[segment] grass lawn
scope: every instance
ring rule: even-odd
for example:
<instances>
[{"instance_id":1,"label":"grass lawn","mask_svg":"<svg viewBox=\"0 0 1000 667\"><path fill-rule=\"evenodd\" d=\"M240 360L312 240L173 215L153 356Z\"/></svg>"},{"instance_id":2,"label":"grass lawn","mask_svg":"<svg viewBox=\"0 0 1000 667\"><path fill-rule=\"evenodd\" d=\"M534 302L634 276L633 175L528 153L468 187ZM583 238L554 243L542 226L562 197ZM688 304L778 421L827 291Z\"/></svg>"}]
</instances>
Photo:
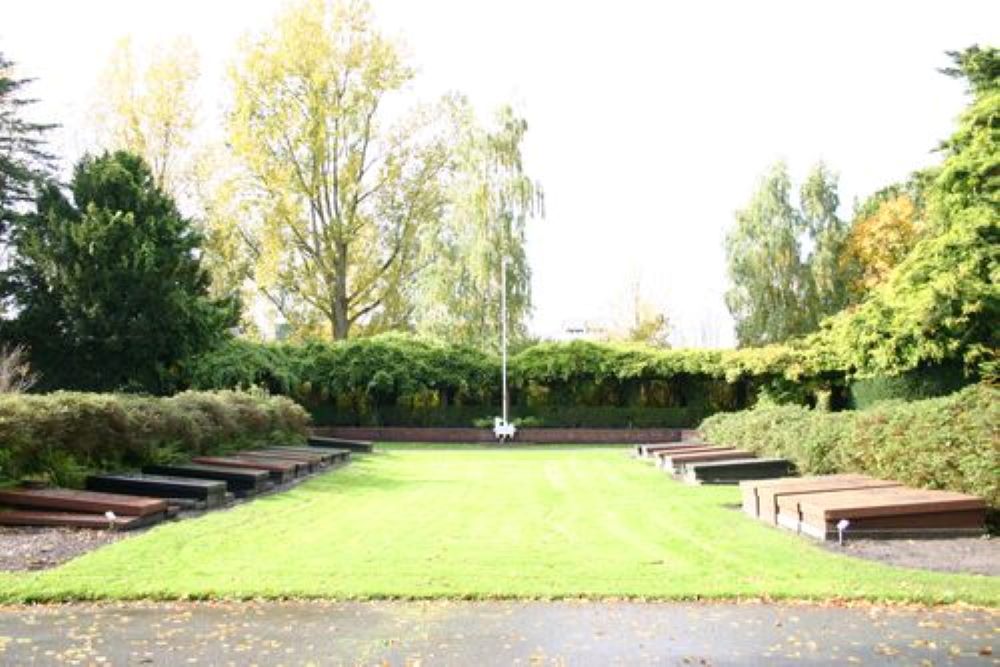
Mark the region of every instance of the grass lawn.
<instances>
[{"instance_id":1,"label":"grass lawn","mask_svg":"<svg viewBox=\"0 0 1000 667\"><path fill-rule=\"evenodd\" d=\"M810 542L754 522L737 511L739 493L734 487L690 487L675 483L650 466L631 460L620 447L501 449L396 446L383 453L357 458L350 466L313 479L292 490L200 518L162 525L138 536L109 545L51 571L0 575L0 601L27 600L242 597L403 597L407 598L570 597L638 597L664 599L757 597L814 599L849 598L927 602L965 602L996 606L1000 597L1000 578L932 573L890 567L831 554Z\"/></svg>"}]
</instances>

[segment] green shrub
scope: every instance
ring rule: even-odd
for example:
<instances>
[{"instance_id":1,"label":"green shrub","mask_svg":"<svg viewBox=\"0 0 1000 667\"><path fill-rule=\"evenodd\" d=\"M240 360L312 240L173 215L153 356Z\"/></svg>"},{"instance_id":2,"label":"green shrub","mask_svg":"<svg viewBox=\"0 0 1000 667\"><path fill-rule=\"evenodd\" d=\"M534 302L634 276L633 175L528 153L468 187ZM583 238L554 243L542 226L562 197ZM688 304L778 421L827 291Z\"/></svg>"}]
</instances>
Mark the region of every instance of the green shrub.
<instances>
[{"instance_id":1,"label":"green shrub","mask_svg":"<svg viewBox=\"0 0 1000 667\"><path fill-rule=\"evenodd\" d=\"M826 369L806 352L782 345L753 350L662 350L636 345L577 342L534 344L512 356L510 363L511 411L516 418L530 418L547 426L695 426L703 417L722 410L735 410L751 405L762 388L784 401L811 403L817 390L827 390L844 385L842 374ZM401 334L384 335L335 343L262 344L236 340L188 364L189 385L200 390L260 386L288 396L305 406L319 425L469 426L498 413L500 358L472 348Z\"/></svg>"},{"instance_id":2,"label":"green shrub","mask_svg":"<svg viewBox=\"0 0 1000 667\"><path fill-rule=\"evenodd\" d=\"M714 443L738 446L763 454L789 457L803 473L861 472L923 488L948 489L982 496L995 508L1000 506L1000 390L980 383L948 396L911 402L891 401L880 403L866 410L827 413L796 406L763 407L738 413L717 414L705 420L700 427L706 438Z\"/></svg>"},{"instance_id":3,"label":"green shrub","mask_svg":"<svg viewBox=\"0 0 1000 667\"><path fill-rule=\"evenodd\" d=\"M849 386L851 406L857 409L865 409L879 402L897 399L910 401L947 395L973 382L965 373L960 363L953 362L948 364L938 364L931 366L925 366L890 377L863 378L852 381Z\"/></svg>"},{"instance_id":4,"label":"green shrub","mask_svg":"<svg viewBox=\"0 0 1000 667\"><path fill-rule=\"evenodd\" d=\"M172 461L196 455L275 444L304 441L309 415L291 400L255 392L220 391L216 392L186 392L167 399L132 395L61 392L40 395L22 394L0 394L0 477L15 479L27 476L42 476L62 485L77 486L88 472L137 468L148 463Z\"/></svg>"}]
</instances>

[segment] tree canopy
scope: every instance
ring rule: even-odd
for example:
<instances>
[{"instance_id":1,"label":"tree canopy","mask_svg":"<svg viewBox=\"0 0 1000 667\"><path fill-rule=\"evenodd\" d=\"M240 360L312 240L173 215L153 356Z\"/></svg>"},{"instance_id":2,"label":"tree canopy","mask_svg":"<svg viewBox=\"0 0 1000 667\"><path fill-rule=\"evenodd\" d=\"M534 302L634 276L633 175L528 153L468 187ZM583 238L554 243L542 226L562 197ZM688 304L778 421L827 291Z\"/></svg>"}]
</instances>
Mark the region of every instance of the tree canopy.
<instances>
[{"instance_id":1,"label":"tree canopy","mask_svg":"<svg viewBox=\"0 0 1000 667\"><path fill-rule=\"evenodd\" d=\"M40 184L51 173L53 158L46 146L46 133L56 126L50 124L35 122L26 118L24 111L36 101L24 95L24 89L32 80L16 77L14 63L0 53L0 245L4 242L5 229L17 211L17 207L33 200Z\"/></svg>"},{"instance_id":2,"label":"tree canopy","mask_svg":"<svg viewBox=\"0 0 1000 667\"><path fill-rule=\"evenodd\" d=\"M20 218L12 234L17 255L8 276L19 312L11 327L13 338L30 346L33 365L42 373L42 387L167 392L175 384L179 361L201 353L224 337L234 320L235 303L208 298L208 276L198 259L200 238L189 220L180 215L173 200L155 185L153 173L141 158L123 151L85 158L75 167L69 197L56 185L48 185L38 198L37 213Z\"/></svg>"},{"instance_id":3,"label":"tree canopy","mask_svg":"<svg viewBox=\"0 0 1000 667\"><path fill-rule=\"evenodd\" d=\"M836 216L839 202L837 179L823 164L816 165L800 188L800 206L796 207L791 203L792 186L787 166L779 161L765 176L747 206L736 213L736 223L726 237L726 253L731 287L725 296L727 305L735 320L737 339L741 346L777 343L815 330L821 318L838 311L847 300L839 265L839 258L846 234L846 224Z\"/></svg>"}]
</instances>

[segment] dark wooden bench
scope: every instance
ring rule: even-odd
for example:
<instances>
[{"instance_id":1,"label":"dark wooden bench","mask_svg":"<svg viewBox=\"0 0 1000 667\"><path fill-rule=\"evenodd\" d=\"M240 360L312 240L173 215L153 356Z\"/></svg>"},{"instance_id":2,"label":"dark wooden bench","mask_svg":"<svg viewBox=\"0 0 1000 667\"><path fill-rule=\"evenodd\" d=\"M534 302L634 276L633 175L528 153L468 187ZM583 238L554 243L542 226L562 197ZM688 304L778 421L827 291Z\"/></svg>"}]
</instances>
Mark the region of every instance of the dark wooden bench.
<instances>
[{"instance_id":1,"label":"dark wooden bench","mask_svg":"<svg viewBox=\"0 0 1000 667\"><path fill-rule=\"evenodd\" d=\"M163 465L148 465L143 468L144 473L160 475L216 480L225 482L229 491L240 497L244 497L269 490L273 487L268 470L209 465L193 463L187 464Z\"/></svg>"},{"instance_id":2,"label":"dark wooden bench","mask_svg":"<svg viewBox=\"0 0 1000 667\"><path fill-rule=\"evenodd\" d=\"M321 447L335 449L347 449L354 452L371 453L374 448L374 443L370 441L354 440L321 436L308 436L308 445L311 447Z\"/></svg>"},{"instance_id":3,"label":"dark wooden bench","mask_svg":"<svg viewBox=\"0 0 1000 667\"><path fill-rule=\"evenodd\" d=\"M167 499L168 503L180 505L186 509L208 509L223 506L227 500L227 487L224 481L157 475L125 474L106 474L89 476L86 481L87 489L111 493L135 494ZM193 501L193 504L177 501Z\"/></svg>"},{"instance_id":4,"label":"dark wooden bench","mask_svg":"<svg viewBox=\"0 0 1000 667\"><path fill-rule=\"evenodd\" d=\"M683 476L685 481L692 484L736 484L743 480L752 479L784 478L794 473L794 467L791 462L783 458L750 458L720 461L687 463L682 466Z\"/></svg>"}]
</instances>

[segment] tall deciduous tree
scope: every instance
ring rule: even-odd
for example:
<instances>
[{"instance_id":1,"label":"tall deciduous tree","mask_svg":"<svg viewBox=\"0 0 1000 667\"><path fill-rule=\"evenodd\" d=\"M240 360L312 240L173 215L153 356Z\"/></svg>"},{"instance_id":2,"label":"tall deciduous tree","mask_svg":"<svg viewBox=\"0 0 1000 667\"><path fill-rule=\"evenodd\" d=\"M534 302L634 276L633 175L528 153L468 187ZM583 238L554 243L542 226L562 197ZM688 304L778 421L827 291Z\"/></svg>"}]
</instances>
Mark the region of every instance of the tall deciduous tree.
<instances>
[{"instance_id":1,"label":"tall deciduous tree","mask_svg":"<svg viewBox=\"0 0 1000 667\"><path fill-rule=\"evenodd\" d=\"M129 389L159 392L168 391L174 386L179 362L203 351L222 337L235 318L235 303L208 297L208 276L198 260L200 237L189 220L180 215L173 200L156 186L152 173L139 156L121 152L83 159L75 169L69 200L57 186L49 186L39 197L37 214L20 218L12 232L17 251L12 274L19 315L13 327L15 338L31 347L34 366L41 372L45 387L105 390Z\"/></svg>"},{"instance_id":2,"label":"tall deciduous tree","mask_svg":"<svg viewBox=\"0 0 1000 667\"><path fill-rule=\"evenodd\" d=\"M837 215L839 205L838 179L824 164L818 163L809 174L800 189L800 208L811 247L806 261L810 276L811 292L808 296L816 322L841 310L847 303L847 285L840 260L848 231L848 224Z\"/></svg>"},{"instance_id":3,"label":"tall deciduous tree","mask_svg":"<svg viewBox=\"0 0 1000 667\"><path fill-rule=\"evenodd\" d=\"M461 138L455 150L455 166L448 194L448 207L437 242L426 247L431 253L417 287L414 320L419 331L482 348L496 348L499 341L502 258L506 257L507 316L509 332L514 342L526 336L526 321L531 309L530 269L526 254L526 231L529 220L543 213L541 185L529 177L523 165L522 147L528 124L507 106L499 110L492 129L482 129L466 103L460 105Z\"/></svg>"},{"instance_id":4,"label":"tall deciduous tree","mask_svg":"<svg viewBox=\"0 0 1000 667\"><path fill-rule=\"evenodd\" d=\"M726 294L726 303L736 322L737 340L741 346L775 343L815 330L822 319L839 311L847 302L846 278L840 261L849 228L836 214L839 203L837 178L821 163L813 168L799 190L799 208L791 203L792 184L786 166L779 161L764 178L748 206L736 214L736 224L726 237L726 249L731 287Z\"/></svg>"},{"instance_id":5,"label":"tall deciduous tree","mask_svg":"<svg viewBox=\"0 0 1000 667\"><path fill-rule=\"evenodd\" d=\"M168 44L156 47L149 54L136 55L129 37L118 42L105 69L100 78L95 106L95 116L99 138L104 148L127 151L142 156L149 166L157 185L176 197L182 195L189 175L191 138L197 121L196 86L200 74L198 53L190 40L181 37Z\"/></svg>"},{"instance_id":6,"label":"tall deciduous tree","mask_svg":"<svg viewBox=\"0 0 1000 667\"><path fill-rule=\"evenodd\" d=\"M444 199L441 180L449 161L450 126L436 109L421 109L390 128L386 111L399 101L393 98L414 75L394 44L373 28L369 4L355 1L331 4L323 0L303 0L281 15L274 32L247 43L233 73L234 101L229 120L230 143L243 171L245 191L251 193L245 219L228 221L237 228L234 234L250 257L256 284L293 325L308 326L322 319L334 339L343 339L367 324L387 328L409 319L409 304L402 297L421 266L422 247L442 214Z\"/></svg>"},{"instance_id":7,"label":"tall deciduous tree","mask_svg":"<svg viewBox=\"0 0 1000 667\"><path fill-rule=\"evenodd\" d=\"M736 225L727 236L726 247L729 275L732 286L725 296L727 306L735 319L737 339L741 345L754 345L778 342L811 329L815 323L808 300L810 278L808 268L803 262L800 240L805 227L802 217L791 203L792 184L785 163L777 163L763 179L747 207L736 213Z\"/></svg>"}]
</instances>

